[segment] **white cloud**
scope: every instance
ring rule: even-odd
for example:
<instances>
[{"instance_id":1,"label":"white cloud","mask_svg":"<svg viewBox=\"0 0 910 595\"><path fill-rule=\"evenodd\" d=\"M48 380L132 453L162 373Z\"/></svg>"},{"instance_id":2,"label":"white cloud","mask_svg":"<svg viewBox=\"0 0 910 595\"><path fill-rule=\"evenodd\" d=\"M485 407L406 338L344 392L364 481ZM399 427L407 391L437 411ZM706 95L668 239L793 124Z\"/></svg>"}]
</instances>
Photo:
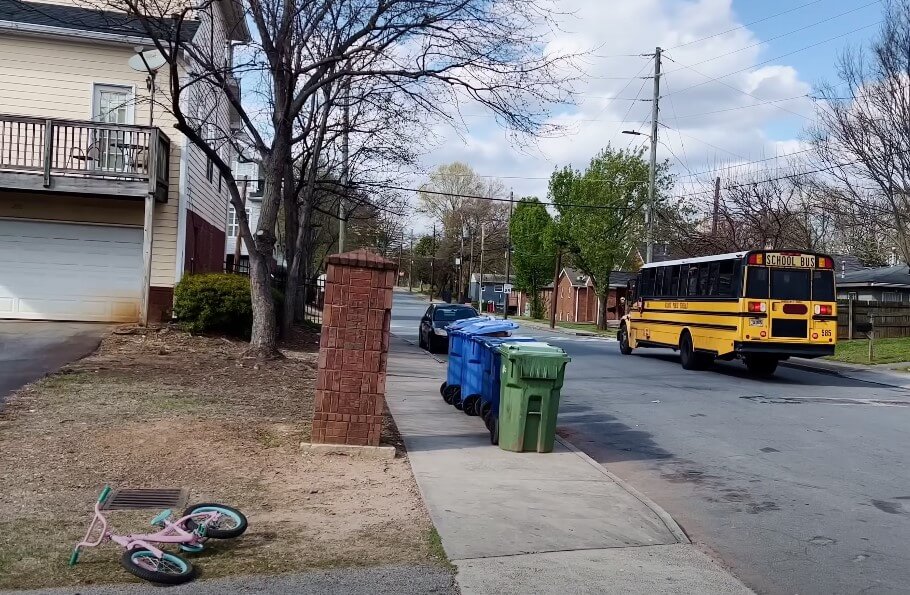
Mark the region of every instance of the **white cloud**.
<instances>
[{"instance_id":1,"label":"white cloud","mask_svg":"<svg viewBox=\"0 0 910 595\"><path fill-rule=\"evenodd\" d=\"M519 194L546 195L546 179L555 167L569 164L581 168L600 149L610 143L618 147L635 146L648 139L620 134L622 129L639 129L649 133L651 103L624 101L640 93L640 98L651 98L651 80L616 80L612 77L633 77L645 66L642 76L651 74L647 58L607 56L653 52L654 46L669 48L663 64L662 94L660 121L674 130L661 127L659 135L665 145L659 148L659 158L670 158L681 175L687 172L678 162L683 160L691 171L700 171L731 162L760 159L802 148L795 139L806 121L791 112L807 116L812 113L809 99L787 99L807 94L811 86L791 67L785 64L752 67L765 59L761 45L735 52L760 41L750 30L742 28L720 36L674 49L678 45L739 26L729 0L561 0L557 6L566 13L546 50L550 52L596 48L583 62L590 80L578 87L579 105L554 107L551 121L568 126L566 136L541 140L535 150L513 148L508 135L496 126L493 118L465 117L470 130L465 134L437 128L442 140L423 160L426 169L458 159L471 165L478 173L499 176ZM706 80L740 70L744 71L710 83ZM463 106L464 113L481 114L482 109ZM780 139L781 130L792 132L792 139ZM789 100L747 108L767 100ZM682 66L699 63L694 70Z\"/></svg>"}]
</instances>

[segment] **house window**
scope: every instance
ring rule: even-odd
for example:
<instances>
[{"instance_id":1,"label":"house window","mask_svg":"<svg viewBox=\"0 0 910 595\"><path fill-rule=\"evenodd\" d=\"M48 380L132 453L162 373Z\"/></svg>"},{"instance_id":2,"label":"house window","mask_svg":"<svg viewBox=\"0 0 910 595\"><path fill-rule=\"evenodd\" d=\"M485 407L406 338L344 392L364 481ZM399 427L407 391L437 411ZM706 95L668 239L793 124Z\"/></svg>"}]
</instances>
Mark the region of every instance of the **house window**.
<instances>
[{"instance_id":1,"label":"house window","mask_svg":"<svg viewBox=\"0 0 910 595\"><path fill-rule=\"evenodd\" d=\"M502 293L504 289L504 286L502 285L495 285L494 288L494 292L497 293Z\"/></svg>"},{"instance_id":2,"label":"house window","mask_svg":"<svg viewBox=\"0 0 910 595\"><path fill-rule=\"evenodd\" d=\"M230 204L228 215L228 222L227 235L230 237L237 237L239 234L239 223L234 206ZM251 213L250 208L245 209L248 221Z\"/></svg>"},{"instance_id":3,"label":"house window","mask_svg":"<svg viewBox=\"0 0 910 595\"><path fill-rule=\"evenodd\" d=\"M887 302L899 302L903 301L902 298L902 294L898 292L883 292L882 297L882 301Z\"/></svg>"}]
</instances>

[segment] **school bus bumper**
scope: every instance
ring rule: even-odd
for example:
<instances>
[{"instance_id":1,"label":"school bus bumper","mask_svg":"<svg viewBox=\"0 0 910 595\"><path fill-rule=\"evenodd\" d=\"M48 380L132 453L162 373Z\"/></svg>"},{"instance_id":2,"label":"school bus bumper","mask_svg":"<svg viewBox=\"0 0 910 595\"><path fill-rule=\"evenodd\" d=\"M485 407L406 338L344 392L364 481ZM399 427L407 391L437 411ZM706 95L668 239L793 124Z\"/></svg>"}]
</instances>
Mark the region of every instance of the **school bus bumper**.
<instances>
[{"instance_id":1,"label":"school bus bumper","mask_svg":"<svg viewBox=\"0 0 910 595\"><path fill-rule=\"evenodd\" d=\"M772 354L784 356L792 356L806 358L814 358L831 355L835 354L835 348L834 344L795 344L789 343L785 344L772 342L764 343L760 342L738 341L734 343L734 349L736 353L745 355L752 354Z\"/></svg>"}]
</instances>

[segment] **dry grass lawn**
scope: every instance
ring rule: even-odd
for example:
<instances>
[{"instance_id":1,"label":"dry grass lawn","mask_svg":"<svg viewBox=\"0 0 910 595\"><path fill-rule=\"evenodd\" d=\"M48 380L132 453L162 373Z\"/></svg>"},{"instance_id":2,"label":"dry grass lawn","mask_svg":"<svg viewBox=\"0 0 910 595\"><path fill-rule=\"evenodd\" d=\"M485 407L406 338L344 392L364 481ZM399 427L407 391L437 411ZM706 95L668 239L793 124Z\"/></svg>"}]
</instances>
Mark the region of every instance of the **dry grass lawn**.
<instances>
[{"instance_id":1,"label":"dry grass lawn","mask_svg":"<svg viewBox=\"0 0 910 595\"><path fill-rule=\"evenodd\" d=\"M21 588L135 581L119 564L120 548L111 542L85 551L74 569L66 565L72 546L83 537L100 487L183 487L190 491L190 502L219 501L239 507L249 517L250 529L238 540L218 542L194 559L202 578L241 574L276 573L340 566L391 563L446 564L403 451L394 461L361 460L343 456L301 454L298 444L309 438L316 359L314 336L301 333L285 352L287 359L257 364L239 359L245 345L220 338L194 337L168 328L147 334L111 334L95 354L10 396L0 419L0 588ZM121 533L151 530L148 521L157 511L110 512L109 519ZM391 424L384 430L384 441L397 444L397 434Z\"/></svg>"}]
</instances>

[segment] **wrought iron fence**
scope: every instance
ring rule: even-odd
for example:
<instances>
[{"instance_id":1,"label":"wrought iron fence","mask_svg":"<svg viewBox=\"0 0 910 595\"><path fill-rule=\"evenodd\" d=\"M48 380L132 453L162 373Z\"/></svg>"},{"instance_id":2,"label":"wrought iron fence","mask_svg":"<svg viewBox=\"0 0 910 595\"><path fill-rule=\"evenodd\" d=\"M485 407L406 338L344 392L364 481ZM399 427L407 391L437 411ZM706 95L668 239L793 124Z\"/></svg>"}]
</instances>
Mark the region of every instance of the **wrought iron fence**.
<instances>
[{"instance_id":1,"label":"wrought iron fence","mask_svg":"<svg viewBox=\"0 0 910 595\"><path fill-rule=\"evenodd\" d=\"M325 284L324 277L319 277L302 283L298 286L296 294L294 323L299 324L308 323L318 325L322 325L325 294ZM225 272L249 276L250 270L249 261L241 260L235 267L232 256L225 261ZM283 295L286 288L287 272L283 269L279 269L271 274L271 288Z\"/></svg>"}]
</instances>

